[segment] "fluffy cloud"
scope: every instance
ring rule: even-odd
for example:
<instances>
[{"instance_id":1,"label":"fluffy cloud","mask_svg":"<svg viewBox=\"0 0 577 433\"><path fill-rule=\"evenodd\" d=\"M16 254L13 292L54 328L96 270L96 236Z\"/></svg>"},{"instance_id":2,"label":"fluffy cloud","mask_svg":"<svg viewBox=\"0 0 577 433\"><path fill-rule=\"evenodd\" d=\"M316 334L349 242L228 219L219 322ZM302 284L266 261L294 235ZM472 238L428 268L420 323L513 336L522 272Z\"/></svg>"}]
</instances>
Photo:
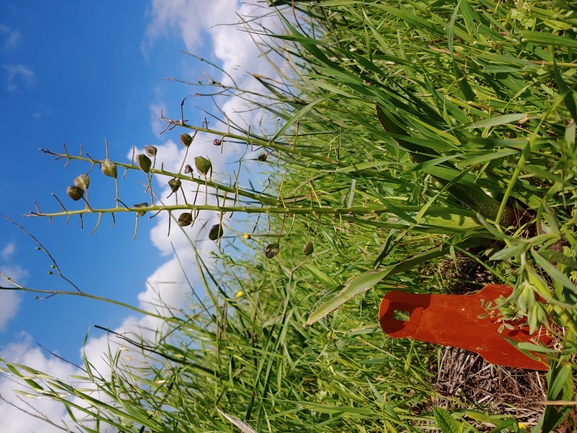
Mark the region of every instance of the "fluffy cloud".
<instances>
[{"instance_id":1,"label":"fluffy cloud","mask_svg":"<svg viewBox=\"0 0 577 433\"><path fill-rule=\"evenodd\" d=\"M7 79L8 83L7 89L10 91L16 91L20 90L20 86L24 85L27 89L31 89L35 87L37 83L36 77L34 73L31 69L26 66L22 64L5 64L1 66L6 70L8 75Z\"/></svg>"},{"instance_id":2,"label":"fluffy cloud","mask_svg":"<svg viewBox=\"0 0 577 433\"><path fill-rule=\"evenodd\" d=\"M29 275L27 271L19 266L10 262L16 251L16 246L12 241L3 247L0 251L0 274L9 279L24 284ZM8 321L16 315L21 298L15 291L4 290L0 290L0 331L4 330ZM3 287L14 287L9 281L3 278L0 282Z\"/></svg>"}]
</instances>

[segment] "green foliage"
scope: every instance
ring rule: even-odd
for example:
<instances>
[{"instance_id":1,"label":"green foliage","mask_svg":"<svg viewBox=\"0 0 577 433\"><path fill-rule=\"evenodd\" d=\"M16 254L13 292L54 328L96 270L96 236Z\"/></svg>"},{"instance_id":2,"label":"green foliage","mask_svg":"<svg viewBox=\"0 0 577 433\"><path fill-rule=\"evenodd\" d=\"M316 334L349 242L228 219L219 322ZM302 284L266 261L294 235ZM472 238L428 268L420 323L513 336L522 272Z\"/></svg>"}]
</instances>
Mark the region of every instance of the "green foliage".
<instances>
[{"instance_id":1,"label":"green foliage","mask_svg":"<svg viewBox=\"0 0 577 433\"><path fill-rule=\"evenodd\" d=\"M185 233L203 210L219 212L221 221L208 234L220 246L214 271L197 256L208 304L194 305L181 317L167 319L166 339L132 342L145 354L142 367L135 368L111 352L112 379L99 378L86 360L84 378L107 397L103 400L35 371L6 363L7 371L26 380L32 391L62 401L70 411L90 412L93 419L129 431L219 431L420 431L437 425L443 432L472 431L489 422L496 430L520 431L518 419L475 411L452 414L433 405L432 368L437 354L422 344L385 338L377 324L376 313L381 296L391 288L442 293L452 288L439 263L460 254L476 257L496 282L514 285L513 295L499 306L509 317L524 318L532 331L545 324L559 341L559 349L531 347L551 356L548 400L565 401L574 398L571 357L575 355L577 313L575 209L575 123L577 116L575 97L575 6L569 3L468 1L388 2L337 0L314 2L271 1L287 31L281 34L250 30L274 41L260 47L264 56L273 51L286 61L279 80L254 76L263 86L263 96L211 81L217 92L239 97L256 96L251 102L281 121L274 132L248 130L227 120L226 132L166 118L168 125L194 131L180 136L187 153L197 132L213 134L215 146L240 146L243 154L231 183L212 179L212 162L199 154L195 159L198 178L184 160L178 173L156 168L157 151L149 149L132 164L75 155L45 151L57 157L99 165L105 175L115 178L116 200L112 208L86 203L84 209L33 213L44 217L100 215L133 212L137 220L147 212L170 212ZM128 206L119 198L117 169L146 172L151 202ZM548 405L534 431L551 431L568 416L568 405ZM182 204L156 204L150 178L163 175ZM243 185L239 173L249 162L265 166L266 186ZM198 203L185 195L191 188L197 195L202 186L216 197L216 204ZM225 217L244 212L253 231L242 236L247 227ZM94 407L88 410L67 399L75 396ZM257 161L248 161L249 149L262 149Z\"/></svg>"}]
</instances>

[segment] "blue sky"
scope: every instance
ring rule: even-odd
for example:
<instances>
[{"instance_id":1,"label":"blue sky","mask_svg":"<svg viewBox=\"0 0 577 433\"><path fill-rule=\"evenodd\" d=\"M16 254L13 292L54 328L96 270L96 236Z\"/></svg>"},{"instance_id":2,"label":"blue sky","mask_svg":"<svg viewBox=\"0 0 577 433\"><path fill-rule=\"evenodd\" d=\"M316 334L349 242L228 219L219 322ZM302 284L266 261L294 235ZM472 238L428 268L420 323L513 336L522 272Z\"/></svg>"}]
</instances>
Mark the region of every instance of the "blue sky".
<instances>
[{"instance_id":1,"label":"blue sky","mask_svg":"<svg viewBox=\"0 0 577 433\"><path fill-rule=\"evenodd\" d=\"M185 265L194 268L185 239L177 233L166 237L166 217L140 221L138 238L132 241L134 218L119 214L113 228L106 217L95 234L90 234L96 218L86 218L83 231L75 218L66 225L64 219L23 218L36 201L43 211L58 211L58 205L50 194L55 193L71 208L81 207L66 198L66 188L78 174L88 171L88 165L80 163L65 164L39 152L39 147L61 152L64 141L70 153L79 153L79 147L94 157L104 157L104 138L108 139L111 159L128 162L132 148L151 144L159 147L159 156L169 168L178 169L182 155L178 129L159 135L164 125L158 121L161 108L168 117L179 118L180 101L198 89L167 80L163 76L193 81L203 78L203 70L221 80L221 73L180 52L185 49L218 64L247 86L253 86L246 72L273 75L247 34L233 27L216 25L237 22L241 16L256 10L235 0L156 0L145 2L66 2L58 6L44 1L17 2L0 0L0 146L4 162L0 177L0 212L25 227L46 246L66 276L86 292L145 307L162 291L163 302L180 307L190 296L171 246L182 252ZM152 324L129 312L110 305L63 295L44 300L34 300L31 294L0 291L0 359L26 363L55 375L74 374L73 369L39 349L37 343L74 362L79 362L83 340L90 329L87 352L97 360L108 343L103 333L92 328L95 324L122 331ZM50 290L72 289L54 275L48 275L51 263L30 238L6 221L0 219L0 272L28 287ZM21 418L11 407L0 401L0 431L53 431L37 420ZM92 174L90 201L108 207L114 205L114 182L97 171ZM213 159L216 176L231 171L210 137L199 133L193 145L198 153ZM147 199L136 171L121 183L121 198L134 205ZM189 97L185 113L189 123L201 125L203 114L196 106L215 112L211 100ZM38 408L55 420L65 416L60 408L41 401ZM226 114L233 117L240 108L235 100L218 100ZM0 394L6 398L14 384L0 375ZM166 197L166 185L157 183L157 194Z\"/></svg>"}]
</instances>

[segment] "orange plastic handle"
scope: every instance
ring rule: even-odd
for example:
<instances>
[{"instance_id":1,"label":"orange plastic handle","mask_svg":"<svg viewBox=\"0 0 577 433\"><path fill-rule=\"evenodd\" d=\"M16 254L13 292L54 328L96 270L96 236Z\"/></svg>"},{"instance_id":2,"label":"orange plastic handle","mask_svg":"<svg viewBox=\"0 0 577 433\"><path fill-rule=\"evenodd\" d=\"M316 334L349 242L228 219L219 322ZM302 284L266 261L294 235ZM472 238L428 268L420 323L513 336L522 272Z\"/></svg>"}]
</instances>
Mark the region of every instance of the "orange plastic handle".
<instances>
[{"instance_id":1,"label":"orange plastic handle","mask_svg":"<svg viewBox=\"0 0 577 433\"><path fill-rule=\"evenodd\" d=\"M512 292L512 287L505 285L492 284L485 286L479 293L468 295L416 294L399 291L391 291L382 300L379 313L381 326L385 333L394 338L411 338L421 341L466 349L477 353L490 363L505 366L545 371L549 369L547 361L542 355L533 354L537 359L528 356L521 352L503 337L519 342L526 342L547 344L552 339L544 333L539 337L528 334L528 326L513 321L505 322L514 328L503 327L500 334L499 329L504 322L490 314L485 318L479 318L489 313L481 306L490 301L495 305L495 300L501 296L509 296ZM408 320L395 319L395 312L404 312L409 314Z\"/></svg>"}]
</instances>

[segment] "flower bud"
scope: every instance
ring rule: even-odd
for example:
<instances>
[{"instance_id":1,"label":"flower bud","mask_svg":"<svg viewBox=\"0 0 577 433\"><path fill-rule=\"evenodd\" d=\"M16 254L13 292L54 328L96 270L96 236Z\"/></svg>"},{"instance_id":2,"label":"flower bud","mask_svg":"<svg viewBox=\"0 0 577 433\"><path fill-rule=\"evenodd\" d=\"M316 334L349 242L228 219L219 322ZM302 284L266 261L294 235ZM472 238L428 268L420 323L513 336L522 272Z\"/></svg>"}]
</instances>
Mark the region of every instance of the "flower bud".
<instances>
[{"instance_id":1,"label":"flower bud","mask_svg":"<svg viewBox=\"0 0 577 433\"><path fill-rule=\"evenodd\" d=\"M180 179L174 178L170 180L169 180L168 184L171 189L172 192L174 193L178 191L181 185L181 183Z\"/></svg>"},{"instance_id":2,"label":"flower bud","mask_svg":"<svg viewBox=\"0 0 577 433\"><path fill-rule=\"evenodd\" d=\"M267 154L262 154L260 155L259 155L257 159L262 162L266 161L267 159Z\"/></svg>"},{"instance_id":3,"label":"flower bud","mask_svg":"<svg viewBox=\"0 0 577 433\"><path fill-rule=\"evenodd\" d=\"M213 145L218 146L220 146L222 144L222 140L217 138L216 137L213 141Z\"/></svg>"},{"instance_id":4,"label":"flower bud","mask_svg":"<svg viewBox=\"0 0 577 433\"><path fill-rule=\"evenodd\" d=\"M187 174L191 174L193 173L193 169L190 164L186 164L184 168L184 173Z\"/></svg>"},{"instance_id":5,"label":"flower bud","mask_svg":"<svg viewBox=\"0 0 577 433\"><path fill-rule=\"evenodd\" d=\"M74 185L79 188L86 189L88 189L90 182L90 180L87 174L81 174L74 179Z\"/></svg>"},{"instance_id":6,"label":"flower bud","mask_svg":"<svg viewBox=\"0 0 577 433\"><path fill-rule=\"evenodd\" d=\"M180 137L180 143L185 147L189 147L191 144L193 140L192 136L191 136L187 134L181 134Z\"/></svg>"},{"instance_id":7,"label":"flower bud","mask_svg":"<svg viewBox=\"0 0 577 433\"><path fill-rule=\"evenodd\" d=\"M133 207L137 208L142 207L148 207L148 203L146 202L142 203L141 203L133 205ZM146 213L146 211L140 211L139 213L138 211L138 216L141 217L145 215Z\"/></svg>"},{"instance_id":8,"label":"flower bud","mask_svg":"<svg viewBox=\"0 0 577 433\"><path fill-rule=\"evenodd\" d=\"M302 250L302 254L306 256L311 255L314 251L314 246L311 240L304 245Z\"/></svg>"},{"instance_id":9,"label":"flower bud","mask_svg":"<svg viewBox=\"0 0 577 433\"><path fill-rule=\"evenodd\" d=\"M117 177L117 166L114 162L107 158L101 162L100 167L103 174L105 175L116 179Z\"/></svg>"},{"instance_id":10,"label":"flower bud","mask_svg":"<svg viewBox=\"0 0 577 433\"><path fill-rule=\"evenodd\" d=\"M150 159L144 154L138 154L137 157L137 164L138 166L143 172L148 173L151 167L152 163Z\"/></svg>"},{"instance_id":11,"label":"flower bud","mask_svg":"<svg viewBox=\"0 0 577 433\"><path fill-rule=\"evenodd\" d=\"M199 173L206 176L208 172L212 170L212 164L210 160L201 156L199 156L195 158L195 164L197 169Z\"/></svg>"},{"instance_id":12,"label":"flower bud","mask_svg":"<svg viewBox=\"0 0 577 433\"><path fill-rule=\"evenodd\" d=\"M209 231L209 236L208 234L209 239L215 241L219 239L219 238L223 236L224 232L221 224L214 224Z\"/></svg>"},{"instance_id":13,"label":"flower bud","mask_svg":"<svg viewBox=\"0 0 577 433\"><path fill-rule=\"evenodd\" d=\"M157 154L157 149L155 146L149 145L144 146L145 152L149 157L155 157Z\"/></svg>"},{"instance_id":14,"label":"flower bud","mask_svg":"<svg viewBox=\"0 0 577 433\"><path fill-rule=\"evenodd\" d=\"M192 222L192 217L191 213L184 213L180 215L177 222L179 226L184 227L189 226Z\"/></svg>"},{"instance_id":15,"label":"flower bud","mask_svg":"<svg viewBox=\"0 0 577 433\"><path fill-rule=\"evenodd\" d=\"M69 186L67 189L67 194L72 200L77 201L81 199L83 197L84 191L82 188L75 186Z\"/></svg>"},{"instance_id":16,"label":"flower bud","mask_svg":"<svg viewBox=\"0 0 577 433\"><path fill-rule=\"evenodd\" d=\"M265 249L265 256L269 259L270 259L276 256L279 252L279 244L275 243L273 244L269 244Z\"/></svg>"}]
</instances>

